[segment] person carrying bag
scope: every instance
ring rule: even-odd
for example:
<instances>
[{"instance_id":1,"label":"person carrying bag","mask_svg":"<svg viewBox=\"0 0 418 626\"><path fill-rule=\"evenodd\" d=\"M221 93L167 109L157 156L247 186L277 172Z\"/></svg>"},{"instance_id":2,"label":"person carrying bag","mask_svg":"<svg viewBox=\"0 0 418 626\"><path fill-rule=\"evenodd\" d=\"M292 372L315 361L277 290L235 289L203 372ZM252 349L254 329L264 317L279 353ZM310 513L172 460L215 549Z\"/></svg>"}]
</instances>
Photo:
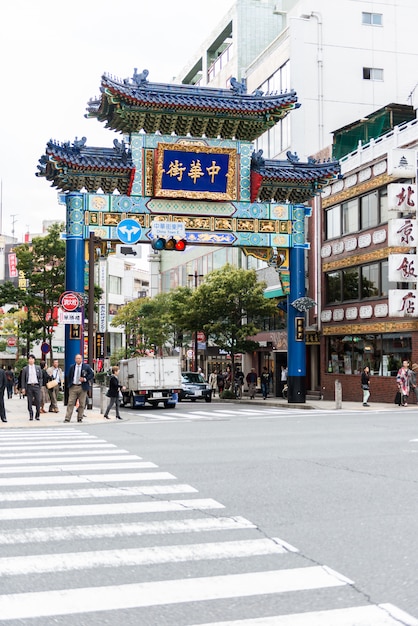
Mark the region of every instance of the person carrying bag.
<instances>
[{"instance_id":1,"label":"person carrying bag","mask_svg":"<svg viewBox=\"0 0 418 626\"><path fill-rule=\"evenodd\" d=\"M119 410L120 404L120 398L119 400L120 391L123 387L119 383L118 375L119 373L119 366L112 366L112 374L109 380L109 387L106 395L109 399L108 405L104 414L104 418L110 419L109 414L111 409L115 404L116 419L122 420Z\"/></svg>"}]
</instances>

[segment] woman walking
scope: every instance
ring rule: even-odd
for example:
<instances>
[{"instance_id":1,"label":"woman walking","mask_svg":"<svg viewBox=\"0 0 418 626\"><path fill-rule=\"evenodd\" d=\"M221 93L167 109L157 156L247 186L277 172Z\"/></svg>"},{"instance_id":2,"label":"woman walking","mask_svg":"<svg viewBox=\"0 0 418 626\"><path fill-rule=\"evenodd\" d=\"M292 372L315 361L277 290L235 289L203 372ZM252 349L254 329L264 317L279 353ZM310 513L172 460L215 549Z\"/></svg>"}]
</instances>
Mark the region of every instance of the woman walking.
<instances>
[{"instance_id":1,"label":"woman walking","mask_svg":"<svg viewBox=\"0 0 418 626\"><path fill-rule=\"evenodd\" d=\"M398 372L397 377L397 381L398 389L401 394L401 406L407 406L408 399L410 391L410 378L409 361L404 360L401 367Z\"/></svg>"},{"instance_id":2,"label":"woman walking","mask_svg":"<svg viewBox=\"0 0 418 626\"><path fill-rule=\"evenodd\" d=\"M110 419L109 413L114 404L115 405L116 419L122 420L119 411L120 402L119 399L119 393L123 386L119 384L118 374L119 374L119 366L112 366L112 374L109 381L109 387L106 395L109 397L109 402L104 415L105 419Z\"/></svg>"},{"instance_id":3,"label":"woman walking","mask_svg":"<svg viewBox=\"0 0 418 626\"><path fill-rule=\"evenodd\" d=\"M363 394L363 406L368 407L369 407L368 400L370 396L370 380L369 367L365 366L361 375L361 386Z\"/></svg>"}]
</instances>

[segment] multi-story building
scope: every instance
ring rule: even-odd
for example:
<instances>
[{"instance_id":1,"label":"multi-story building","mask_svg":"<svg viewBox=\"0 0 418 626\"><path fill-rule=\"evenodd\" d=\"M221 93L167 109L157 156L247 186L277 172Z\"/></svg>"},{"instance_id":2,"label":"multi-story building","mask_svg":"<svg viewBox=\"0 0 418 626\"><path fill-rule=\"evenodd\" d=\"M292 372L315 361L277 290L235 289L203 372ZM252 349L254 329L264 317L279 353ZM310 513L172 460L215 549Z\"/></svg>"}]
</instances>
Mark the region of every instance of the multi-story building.
<instances>
[{"instance_id":1,"label":"multi-story building","mask_svg":"<svg viewBox=\"0 0 418 626\"><path fill-rule=\"evenodd\" d=\"M418 120L414 119L396 126L366 143L341 159L341 178L326 188L322 200L322 215L317 264L322 280L320 295L319 316L314 321L321 338L321 352L320 365L322 392L325 398L332 399L336 380L341 381L344 399L361 401L360 374L366 365L372 373L371 392L375 401L392 401L396 391L396 374L403 360L418 361L418 309L416 304L418 272L416 249L418 237L416 223L416 178L418 139ZM336 145L344 136L348 140L360 132L360 125L373 126L373 121L388 111L380 109L370 120L358 121L336 132ZM408 107L391 107L409 119L411 112Z\"/></svg>"}]
</instances>

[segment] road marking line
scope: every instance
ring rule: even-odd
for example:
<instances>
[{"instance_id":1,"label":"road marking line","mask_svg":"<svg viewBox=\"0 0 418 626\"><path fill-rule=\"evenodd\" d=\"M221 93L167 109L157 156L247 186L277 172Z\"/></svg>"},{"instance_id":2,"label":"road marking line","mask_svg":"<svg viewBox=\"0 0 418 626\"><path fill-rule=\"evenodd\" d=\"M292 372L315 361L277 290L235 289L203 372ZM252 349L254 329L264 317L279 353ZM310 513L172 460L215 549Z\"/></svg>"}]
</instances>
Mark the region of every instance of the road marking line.
<instances>
[{"instance_id":1,"label":"road marking line","mask_svg":"<svg viewBox=\"0 0 418 626\"><path fill-rule=\"evenodd\" d=\"M131 452L123 449L114 448L105 450L100 449L90 450L80 450L76 452L74 450L64 451L66 450L60 451L60 458L77 454L77 458L100 455L117 455L122 454L127 455L131 455ZM45 461L49 461L48 457L54 456L57 454L55 450L47 450L49 451L36 452L38 451L30 452L17 452L4 454L0 452L0 459L26 459L32 460L37 457L41 457L45 459Z\"/></svg>"},{"instance_id":2,"label":"road marking line","mask_svg":"<svg viewBox=\"0 0 418 626\"><path fill-rule=\"evenodd\" d=\"M26 543L34 543L58 541L72 541L76 539L107 538L148 535L199 532L205 532L233 530L253 529L257 526L241 516L234 517L200 518L177 520L170 520L140 523L139 522L110 524L87 525L64 527L33 528L26 530L15 529L11 530L3 530L0 534L0 545L12 545Z\"/></svg>"},{"instance_id":3,"label":"road marking line","mask_svg":"<svg viewBox=\"0 0 418 626\"><path fill-rule=\"evenodd\" d=\"M18 593L0 596L0 614L3 620L33 618L82 613L175 604L181 603L277 594L286 592L342 586L346 584L341 577L337 577L322 567L307 567L274 571L163 581L71 589L52 590L41 592Z\"/></svg>"},{"instance_id":4,"label":"road marking line","mask_svg":"<svg viewBox=\"0 0 418 626\"><path fill-rule=\"evenodd\" d=\"M142 458L133 454L126 455L126 454L119 455L115 454L110 457L107 453L106 456L97 456L92 460L89 454L86 458L86 460L97 462L102 461L112 462L115 461L123 461L127 459L132 460L142 460ZM15 457L5 460L0 459L0 466L15 465L15 466L22 465L30 465L36 468L36 462L39 461L32 458L33 457L17 459ZM79 455L75 456L71 452L72 456L65 458L60 457L42 458L42 462L60 464L73 463L77 461L82 461Z\"/></svg>"},{"instance_id":5,"label":"road marking line","mask_svg":"<svg viewBox=\"0 0 418 626\"><path fill-rule=\"evenodd\" d=\"M0 575L5 576L65 572L104 567L112 568L128 566L151 565L167 563L175 563L205 560L230 559L286 553L286 549L269 539L250 540L159 546L144 548L130 548L99 551L71 552L67 553L41 554L0 558Z\"/></svg>"},{"instance_id":6,"label":"road marking line","mask_svg":"<svg viewBox=\"0 0 418 626\"><path fill-rule=\"evenodd\" d=\"M337 626L398 626L401 624L405 626L418 626L418 620L389 604L384 604L372 606L368 605L349 608L328 610L287 615L281 615L266 617L201 624L198 626Z\"/></svg>"},{"instance_id":7,"label":"road marking line","mask_svg":"<svg viewBox=\"0 0 418 626\"><path fill-rule=\"evenodd\" d=\"M113 463L110 461L107 463L95 463L60 465L49 466L47 465L42 465L31 467L25 467L15 466L2 468L2 474L25 473L48 472L76 471L93 470L106 470L129 469L138 469L157 468L158 466L151 462L146 462L142 461L138 462L132 461L134 462L127 461L120 463Z\"/></svg>"},{"instance_id":8,"label":"road marking line","mask_svg":"<svg viewBox=\"0 0 418 626\"><path fill-rule=\"evenodd\" d=\"M74 505L50 507L28 507L4 509L0 510L0 520L34 519L68 517L79 517L99 515L122 515L126 514L180 511L186 512L190 510L203 509L220 509L225 507L216 501L208 498L209 499L159 501L103 504L85 505Z\"/></svg>"},{"instance_id":9,"label":"road marking line","mask_svg":"<svg viewBox=\"0 0 418 626\"><path fill-rule=\"evenodd\" d=\"M112 488L71 489L61 490L37 490L10 492L3 493L1 497L2 502L34 501L45 500L70 499L101 498L142 496L175 494L182 493L197 493L198 489L186 484L179 484L175 485L167 485L163 486L157 485L137 487L128 486L124 487L116 486Z\"/></svg>"},{"instance_id":10,"label":"road marking line","mask_svg":"<svg viewBox=\"0 0 418 626\"><path fill-rule=\"evenodd\" d=\"M172 480L177 478L168 472L133 472L126 474L88 474L80 476L72 475L47 476L31 477L13 477L0 479L0 487L6 486L9 487L13 486L59 484L57 485L72 484L106 483L129 482L133 482L155 480Z\"/></svg>"},{"instance_id":11,"label":"road marking line","mask_svg":"<svg viewBox=\"0 0 418 626\"><path fill-rule=\"evenodd\" d=\"M84 444L63 444L51 443L51 444L28 446L30 445L2 446L1 448L3 452L6 451L12 452L16 451L47 450L54 449L52 450L70 449L75 450L73 449L98 448L116 448L117 446L113 444L107 443L97 443L96 441L92 441Z\"/></svg>"}]
</instances>

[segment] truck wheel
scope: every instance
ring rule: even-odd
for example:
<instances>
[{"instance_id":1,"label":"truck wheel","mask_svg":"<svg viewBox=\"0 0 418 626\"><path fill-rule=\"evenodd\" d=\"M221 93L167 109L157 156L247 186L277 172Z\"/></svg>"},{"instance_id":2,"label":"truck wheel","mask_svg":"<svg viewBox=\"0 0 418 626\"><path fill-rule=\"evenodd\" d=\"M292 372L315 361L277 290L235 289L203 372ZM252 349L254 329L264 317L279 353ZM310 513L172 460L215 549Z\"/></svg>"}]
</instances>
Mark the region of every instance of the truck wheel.
<instances>
[{"instance_id":1,"label":"truck wheel","mask_svg":"<svg viewBox=\"0 0 418 626\"><path fill-rule=\"evenodd\" d=\"M129 405L131 409L132 407L132 410L135 406L134 397L132 393L129 398Z\"/></svg>"},{"instance_id":2,"label":"truck wheel","mask_svg":"<svg viewBox=\"0 0 418 626\"><path fill-rule=\"evenodd\" d=\"M205 396L205 401L207 402L211 402L212 398L211 396Z\"/></svg>"}]
</instances>

